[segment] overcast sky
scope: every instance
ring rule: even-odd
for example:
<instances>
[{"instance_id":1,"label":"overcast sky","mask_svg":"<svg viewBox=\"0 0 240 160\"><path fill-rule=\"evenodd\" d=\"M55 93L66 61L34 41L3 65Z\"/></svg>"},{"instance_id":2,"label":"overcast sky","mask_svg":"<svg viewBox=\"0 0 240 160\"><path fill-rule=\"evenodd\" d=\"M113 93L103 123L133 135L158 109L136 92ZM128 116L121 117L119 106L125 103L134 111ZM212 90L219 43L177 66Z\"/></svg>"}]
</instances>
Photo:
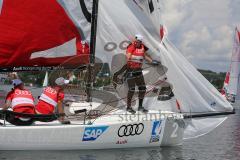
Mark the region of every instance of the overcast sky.
<instances>
[{"instance_id":1,"label":"overcast sky","mask_svg":"<svg viewBox=\"0 0 240 160\"><path fill-rule=\"evenodd\" d=\"M195 67L203 69L208 69L219 72L222 71L227 71L229 67L232 49L233 41L233 35L235 27L240 24L240 0L163 0L164 8L163 7L164 12L163 17L169 33L168 37L177 47L183 54Z\"/></svg>"}]
</instances>

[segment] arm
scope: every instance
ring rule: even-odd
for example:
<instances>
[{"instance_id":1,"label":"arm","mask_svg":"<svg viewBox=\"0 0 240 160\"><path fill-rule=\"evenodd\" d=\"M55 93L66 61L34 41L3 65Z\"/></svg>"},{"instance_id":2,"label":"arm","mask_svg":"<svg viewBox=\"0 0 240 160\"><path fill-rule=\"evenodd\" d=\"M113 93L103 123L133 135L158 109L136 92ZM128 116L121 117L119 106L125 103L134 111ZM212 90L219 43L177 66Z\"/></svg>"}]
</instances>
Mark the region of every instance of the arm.
<instances>
[{"instance_id":1,"label":"arm","mask_svg":"<svg viewBox=\"0 0 240 160\"><path fill-rule=\"evenodd\" d=\"M58 105L57 106L59 115L60 114L63 114L64 112L62 100L60 101L58 101ZM63 121L64 120L64 116L62 115L59 117L59 121Z\"/></svg>"},{"instance_id":2,"label":"arm","mask_svg":"<svg viewBox=\"0 0 240 160\"><path fill-rule=\"evenodd\" d=\"M128 44L130 45L127 47L126 53L127 61L129 61L130 57L131 59L132 53L134 50L135 49L133 45L132 44Z\"/></svg>"},{"instance_id":3,"label":"arm","mask_svg":"<svg viewBox=\"0 0 240 160\"><path fill-rule=\"evenodd\" d=\"M150 55L146 52L145 52L144 56L145 60L149 62L149 63L153 63L151 62L153 61Z\"/></svg>"},{"instance_id":4,"label":"arm","mask_svg":"<svg viewBox=\"0 0 240 160\"><path fill-rule=\"evenodd\" d=\"M3 106L2 110L7 110L11 105L11 101L10 100L6 100L6 102Z\"/></svg>"},{"instance_id":5,"label":"arm","mask_svg":"<svg viewBox=\"0 0 240 160\"><path fill-rule=\"evenodd\" d=\"M131 57L132 53L128 52L127 53L126 57L127 55L127 60L128 62Z\"/></svg>"}]
</instances>

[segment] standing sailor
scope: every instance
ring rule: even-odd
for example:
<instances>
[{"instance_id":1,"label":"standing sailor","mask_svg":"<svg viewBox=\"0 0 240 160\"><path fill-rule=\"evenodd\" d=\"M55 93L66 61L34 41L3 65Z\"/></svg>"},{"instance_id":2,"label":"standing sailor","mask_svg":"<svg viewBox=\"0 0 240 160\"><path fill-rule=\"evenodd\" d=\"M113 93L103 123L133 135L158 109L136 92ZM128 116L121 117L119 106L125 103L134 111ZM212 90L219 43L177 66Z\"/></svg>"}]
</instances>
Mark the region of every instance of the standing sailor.
<instances>
[{"instance_id":1,"label":"standing sailor","mask_svg":"<svg viewBox=\"0 0 240 160\"><path fill-rule=\"evenodd\" d=\"M57 111L58 114L61 114L59 120L62 124L69 124L70 122L66 120L64 120L64 110L63 105L64 93L63 89L64 85L68 84L70 80L66 80L62 77L55 79L55 85L46 87L40 97L39 100L38 104L36 106L36 113L39 114L53 114Z\"/></svg>"},{"instance_id":2,"label":"standing sailor","mask_svg":"<svg viewBox=\"0 0 240 160\"><path fill-rule=\"evenodd\" d=\"M10 106L12 108L13 112L20 113L31 114L35 114L34 101L34 99L30 91L24 88L24 86L23 82L19 79L14 79L12 82L13 86L14 86L13 90L8 93L6 98L6 102L4 106L3 105L3 110L7 110ZM10 116L7 115L6 120L15 125L31 125L33 122L34 121L30 118L24 118L17 116L12 115Z\"/></svg>"},{"instance_id":3,"label":"standing sailor","mask_svg":"<svg viewBox=\"0 0 240 160\"><path fill-rule=\"evenodd\" d=\"M127 83L129 88L127 96L127 111L128 111L134 114L136 112L132 109L131 104L131 103L135 90L135 86L138 86L139 93L138 95L139 101L139 105L138 110L143 112L145 113L149 112L143 106L143 102L146 90L146 87L143 74L142 71L143 60L145 60L154 65L158 65L159 63L158 61L152 60L152 58L147 53L148 49L143 43L143 36L139 34L137 34L136 36L135 34L135 39L127 48L126 55L127 53L127 58L126 73Z\"/></svg>"}]
</instances>

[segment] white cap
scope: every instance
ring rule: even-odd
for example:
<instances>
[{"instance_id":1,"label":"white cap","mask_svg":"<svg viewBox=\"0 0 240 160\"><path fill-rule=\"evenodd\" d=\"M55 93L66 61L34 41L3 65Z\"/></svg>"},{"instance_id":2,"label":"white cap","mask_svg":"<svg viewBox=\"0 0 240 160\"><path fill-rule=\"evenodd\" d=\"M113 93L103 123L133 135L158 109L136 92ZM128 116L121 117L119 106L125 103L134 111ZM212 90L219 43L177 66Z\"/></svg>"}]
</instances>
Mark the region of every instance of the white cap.
<instances>
[{"instance_id":1,"label":"white cap","mask_svg":"<svg viewBox=\"0 0 240 160\"><path fill-rule=\"evenodd\" d=\"M57 85L61 86L69 83L69 80L64 79L63 77L60 77L56 79L55 82Z\"/></svg>"},{"instance_id":2,"label":"white cap","mask_svg":"<svg viewBox=\"0 0 240 160\"><path fill-rule=\"evenodd\" d=\"M135 37L136 40L143 41L143 36L140 34L136 34Z\"/></svg>"},{"instance_id":3,"label":"white cap","mask_svg":"<svg viewBox=\"0 0 240 160\"><path fill-rule=\"evenodd\" d=\"M14 79L13 81L12 79L12 84L13 86L17 86L23 83L20 79Z\"/></svg>"}]
</instances>

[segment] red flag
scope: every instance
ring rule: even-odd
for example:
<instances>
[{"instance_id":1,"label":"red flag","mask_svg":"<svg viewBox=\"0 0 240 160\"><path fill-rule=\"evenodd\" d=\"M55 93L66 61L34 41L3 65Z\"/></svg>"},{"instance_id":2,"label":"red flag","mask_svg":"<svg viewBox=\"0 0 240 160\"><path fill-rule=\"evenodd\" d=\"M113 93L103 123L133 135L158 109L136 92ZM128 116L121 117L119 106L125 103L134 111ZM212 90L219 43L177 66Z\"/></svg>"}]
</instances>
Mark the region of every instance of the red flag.
<instances>
[{"instance_id":1,"label":"red flag","mask_svg":"<svg viewBox=\"0 0 240 160\"><path fill-rule=\"evenodd\" d=\"M180 104L177 99L176 101L176 105L178 110L181 111Z\"/></svg>"}]
</instances>

